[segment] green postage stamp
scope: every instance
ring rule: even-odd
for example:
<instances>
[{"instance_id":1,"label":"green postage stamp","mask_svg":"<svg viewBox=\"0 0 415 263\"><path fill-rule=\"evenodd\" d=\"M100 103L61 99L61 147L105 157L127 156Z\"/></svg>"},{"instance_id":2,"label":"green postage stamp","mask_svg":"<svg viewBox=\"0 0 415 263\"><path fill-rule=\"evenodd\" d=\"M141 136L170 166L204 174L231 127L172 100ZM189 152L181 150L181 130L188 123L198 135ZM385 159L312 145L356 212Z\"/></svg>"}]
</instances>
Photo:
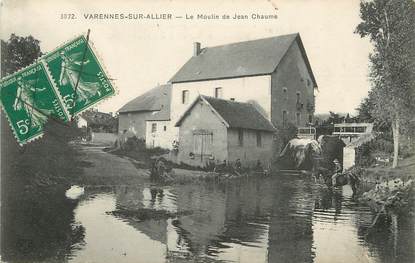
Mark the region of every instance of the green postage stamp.
<instances>
[{"instance_id":1,"label":"green postage stamp","mask_svg":"<svg viewBox=\"0 0 415 263\"><path fill-rule=\"evenodd\" d=\"M48 76L45 66L41 63L36 63L5 78L0 81L1 98L2 106L7 115L11 126L20 145L22 145L43 135L43 127L49 117L65 122L69 121L69 115L64 106L57 93L51 80Z\"/></svg>"},{"instance_id":2,"label":"green postage stamp","mask_svg":"<svg viewBox=\"0 0 415 263\"><path fill-rule=\"evenodd\" d=\"M46 55L43 58L47 65L49 72L59 91L70 114L74 116L106 98L115 94L115 90L109 79L101 66L97 57L92 48L91 44L87 42L86 38L82 35L67 43L61 47Z\"/></svg>"}]
</instances>

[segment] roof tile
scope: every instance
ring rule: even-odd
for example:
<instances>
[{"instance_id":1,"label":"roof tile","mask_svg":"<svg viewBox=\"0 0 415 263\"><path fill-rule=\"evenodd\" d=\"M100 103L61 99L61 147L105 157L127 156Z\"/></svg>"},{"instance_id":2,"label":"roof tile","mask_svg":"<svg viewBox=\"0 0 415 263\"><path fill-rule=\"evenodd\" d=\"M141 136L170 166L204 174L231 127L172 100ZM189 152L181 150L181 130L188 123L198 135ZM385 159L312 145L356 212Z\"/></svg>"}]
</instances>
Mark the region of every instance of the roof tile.
<instances>
[{"instance_id":1,"label":"roof tile","mask_svg":"<svg viewBox=\"0 0 415 263\"><path fill-rule=\"evenodd\" d=\"M208 102L213 109L228 123L230 128L238 128L267 131L274 132L275 129L271 122L264 117L253 105L249 103L239 102L234 101L215 98L201 95L197 98L193 104L176 124L176 126L180 126L182 121L198 100L203 99Z\"/></svg>"},{"instance_id":2,"label":"roof tile","mask_svg":"<svg viewBox=\"0 0 415 263\"><path fill-rule=\"evenodd\" d=\"M139 96L125 104L124 106L119 109L119 113L135 112L146 111L161 111L155 115L155 119L159 118L166 119L170 118L170 103L171 89L171 85L167 84L165 85L160 85Z\"/></svg>"}]
</instances>

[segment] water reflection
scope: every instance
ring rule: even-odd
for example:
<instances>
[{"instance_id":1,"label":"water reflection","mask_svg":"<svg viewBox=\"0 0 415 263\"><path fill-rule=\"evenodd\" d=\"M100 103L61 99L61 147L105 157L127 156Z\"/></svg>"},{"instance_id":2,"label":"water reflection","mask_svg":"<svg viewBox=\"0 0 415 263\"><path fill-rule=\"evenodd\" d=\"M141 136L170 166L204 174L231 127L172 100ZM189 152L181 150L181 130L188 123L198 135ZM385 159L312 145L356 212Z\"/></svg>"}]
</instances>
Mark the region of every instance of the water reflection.
<instances>
[{"instance_id":1,"label":"water reflection","mask_svg":"<svg viewBox=\"0 0 415 263\"><path fill-rule=\"evenodd\" d=\"M55 223L49 223L58 218L62 210L50 216L48 229L56 229L63 233L50 240L56 243L54 249L43 252L46 256L40 257L26 252L26 259L31 258L40 261L56 256L57 261L82 262L172 262L414 262L414 232L413 219L396 217L388 218L380 218L378 223L383 227L371 227L374 216L367 207L361 206L352 199L352 191L348 188L332 193L322 186L300 177L288 177L252 178L229 182L171 186L153 185L145 183L139 186L123 186L104 188L86 187L85 192L74 211L67 205L70 216ZM146 219L126 216L116 216L108 212L121 209L135 211L168 211L170 216L160 216L155 212ZM26 222L22 229L22 236L36 238L43 229L34 230L29 227L32 223ZM19 215L24 221L15 221L14 229L31 216L33 210L29 210ZM37 247L33 251L44 251ZM73 223L77 221L78 231ZM16 253L17 245L13 245Z\"/></svg>"}]
</instances>

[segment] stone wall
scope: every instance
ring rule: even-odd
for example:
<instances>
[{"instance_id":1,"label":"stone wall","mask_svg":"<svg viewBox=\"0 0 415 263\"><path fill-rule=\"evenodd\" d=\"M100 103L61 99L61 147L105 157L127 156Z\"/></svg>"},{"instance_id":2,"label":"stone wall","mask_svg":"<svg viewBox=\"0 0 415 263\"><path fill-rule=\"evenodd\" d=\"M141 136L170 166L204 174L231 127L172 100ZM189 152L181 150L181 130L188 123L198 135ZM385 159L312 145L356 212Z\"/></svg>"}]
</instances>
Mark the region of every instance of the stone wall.
<instances>
[{"instance_id":1,"label":"stone wall","mask_svg":"<svg viewBox=\"0 0 415 263\"><path fill-rule=\"evenodd\" d=\"M229 162L233 163L239 158L243 167L254 167L259 159L264 167L268 167L271 163L272 155L273 133L269 132L259 131L261 135L261 146L257 146L257 131L244 129L243 132L243 146L239 145L239 140L238 129L228 129L228 144Z\"/></svg>"},{"instance_id":2,"label":"stone wall","mask_svg":"<svg viewBox=\"0 0 415 263\"><path fill-rule=\"evenodd\" d=\"M146 111L144 112L119 113L119 125L118 130L121 135L124 131L124 130L128 131L128 134L134 135L138 138L146 139L145 138L146 134L146 120L152 116L152 112L150 111Z\"/></svg>"},{"instance_id":3,"label":"stone wall","mask_svg":"<svg viewBox=\"0 0 415 263\"><path fill-rule=\"evenodd\" d=\"M298 126L305 126L309 120L309 113L307 110L307 104L311 102L314 106L314 89L312 79L308 71L300 50L297 43L294 42L280 63L276 71L272 74L271 81L272 85L271 120L276 127L282 126L282 122L283 110L287 111L287 115L288 121ZM297 91L300 95L300 103L299 108L297 108ZM297 125L296 112L300 113L300 123Z\"/></svg>"},{"instance_id":4,"label":"stone wall","mask_svg":"<svg viewBox=\"0 0 415 263\"><path fill-rule=\"evenodd\" d=\"M189 114L183 121L180 127L179 134L179 149L177 161L185 163L194 166L199 166L203 167L209 160L209 158L213 158L217 162L222 162L223 160L227 160L228 153L227 144L227 129L224 123L222 123L216 114L212 111L210 107L203 102L199 101L189 113ZM202 130L202 129L212 133L212 137L213 139L211 147L212 156L205 155L203 156L194 152L194 136L193 134L195 130Z\"/></svg>"}]
</instances>

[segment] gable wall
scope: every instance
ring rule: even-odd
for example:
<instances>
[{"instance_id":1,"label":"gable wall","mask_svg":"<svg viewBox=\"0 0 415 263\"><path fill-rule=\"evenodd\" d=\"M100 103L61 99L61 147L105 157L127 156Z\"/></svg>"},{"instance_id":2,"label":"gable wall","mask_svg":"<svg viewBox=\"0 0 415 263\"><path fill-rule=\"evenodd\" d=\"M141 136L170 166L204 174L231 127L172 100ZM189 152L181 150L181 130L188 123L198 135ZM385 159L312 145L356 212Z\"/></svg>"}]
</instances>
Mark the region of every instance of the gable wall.
<instances>
[{"instance_id":1,"label":"gable wall","mask_svg":"<svg viewBox=\"0 0 415 263\"><path fill-rule=\"evenodd\" d=\"M155 121L150 120L146 121L146 147L149 148L160 147L166 149L171 149L172 147L173 141L170 140L172 131L171 122L169 121ZM155 124L156 126L156 131L152 133L152 125Z\"/></svg>"},{"instance_id":2,"label":"gable wall","mask_svg":"<svg viewBox=\"0 0 415 263\"><path fill-rule=\"evenodd\" d=\"M227 160L228 153L227 148L227 130L225 125L211 109L210 107L203 102L199 101L189 113L182 123L179 130L179 143L178 162L183 162L190 165L197 166L204 166L209 157L204 155L201 161L201 156L196 154L194 159L189 158L189 154L194 151L193 130L196 129L205 129L211 131L213 134L212 153L215 159L219 161Z\"/></svg>"},{"instance_id":3,"label":"gable wall","mask_svg":"<svg viewBox=\"0 0 415 263\"><path fill-rule=\"evenodd\" d=\"M306 126L308 119L307 103L308 101L314 104L314 89L311 76L308 71L297 42L294 42L272 76L271 78L272 86L272 95L271 112L273 124L277 127L282 127L282 111L285 110L288 112L288 121L296 125L296 112L300 112L301 116L301 121L299 126ZM302 109L298 110L296 104L296 93L300 91L300 100L304 105ZM284 94L283 88L287 88L287 94Z\"/></svg>"},{"instance_id":4,"label":"gable wall","mask_svg":"<svg viewBox=\"0 0 415 263\"><path fill-rule=\"evenodd\" d=\"M130 133L131 135L130 137L135 135L138 139L139 138L145 139L146 133L146 119L147 119L152 116L152 112L147 111L146 112L142 112L120 113L119 116L119 121L118 128L119 134L123 134L124 130L127 130L129 135Z\"/></svg>"},{"instance_id":5,"label":"gable wall","mask_svg":"<svg viewBox=\"0 0 415 263\"><path fill-rule=\"evenodd\" d=\"M215 88L222 87L223 97L221 98L226 99L235 98L236 101L245 102L251 102L257 106L258 110L268 118L270 118L271 109L270 104L270 96L271 92L270 87L271 83L271 79L269 75L264 76L244 77L228 79L191 82L181 83L174 83L172 86L171 111L171 118L173 121L177 120L192 102L196 99L198 95L204 95L214 97L215 93ZM187 104L182 104L182 90L189 90L189 100Z\"/></svg>"}]
</instances>

